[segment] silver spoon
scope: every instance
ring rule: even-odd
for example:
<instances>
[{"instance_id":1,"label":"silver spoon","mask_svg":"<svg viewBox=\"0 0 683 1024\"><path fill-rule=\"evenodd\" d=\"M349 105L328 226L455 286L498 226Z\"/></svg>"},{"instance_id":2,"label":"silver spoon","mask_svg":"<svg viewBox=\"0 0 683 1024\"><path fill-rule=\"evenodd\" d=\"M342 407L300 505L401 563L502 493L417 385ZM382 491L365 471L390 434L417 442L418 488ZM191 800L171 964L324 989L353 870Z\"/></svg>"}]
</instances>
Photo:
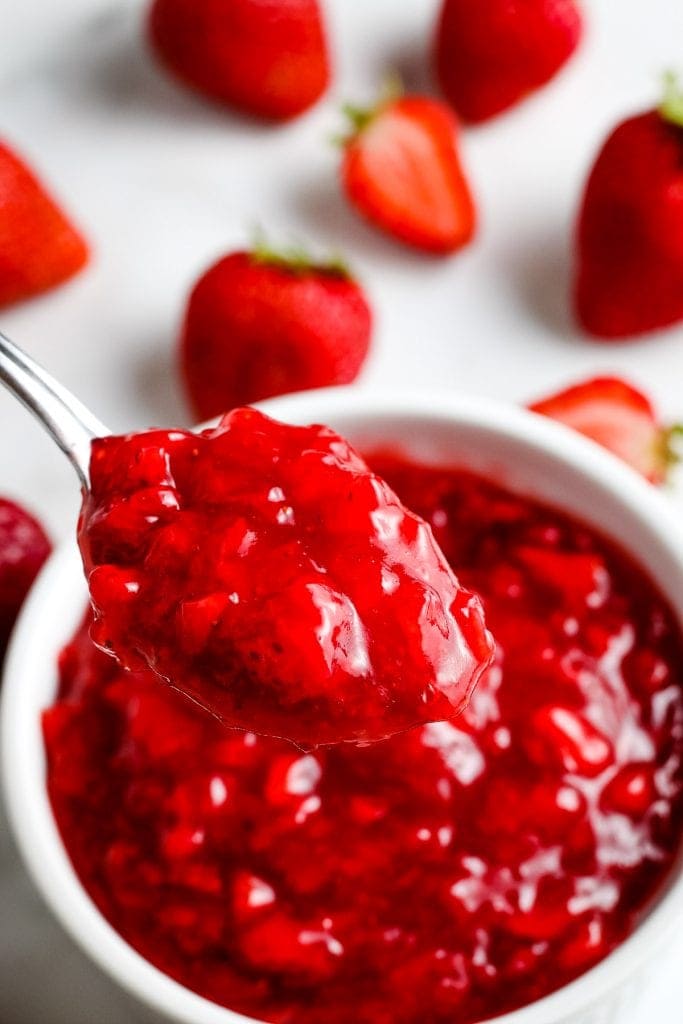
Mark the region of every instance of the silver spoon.
<instances>
[{"instance_id":1,"label":"silver spoon","mask_svg":"<svg viewBox=\"0 0 683 1024\"><path fill-rule=\"evenodd\" d=\"M112 432L94 416L86 406L30 357L0 332L0 381L38 420L69 459L77 474L84 492L89 490L89 465L92 440L108 435Z\"/></svg>"}]
</instances>

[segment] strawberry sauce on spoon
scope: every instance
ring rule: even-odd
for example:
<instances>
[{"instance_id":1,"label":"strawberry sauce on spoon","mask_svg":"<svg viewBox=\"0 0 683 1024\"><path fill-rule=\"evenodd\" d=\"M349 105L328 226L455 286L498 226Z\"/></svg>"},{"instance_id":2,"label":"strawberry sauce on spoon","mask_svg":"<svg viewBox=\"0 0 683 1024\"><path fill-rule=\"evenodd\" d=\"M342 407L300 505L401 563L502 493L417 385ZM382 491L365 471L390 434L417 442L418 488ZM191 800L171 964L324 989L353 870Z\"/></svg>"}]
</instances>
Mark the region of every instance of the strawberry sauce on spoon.
<instances>
[{"instance_id":1,"label":"strawberry sauce on spoon","mask_svg":"<svg viewBox=\"0 0 683 1024\"><path fill-rule=\"evenodd\" d=\"M410 512L343 438L325 426L297 427L280 423L252 409L233 410L215 428L196 433L179 430L149 430L121 437L110 435L80 404L6 339L0 339L0 378L35 413L76 466L84 489L78 539L95 613L93 640L131 670L147 667L228 725L290 740L306 748L346 741L372 742L421 724L454 717L464 707L480 675L493 659L493 645L478 598L460 586L425 522Z\"/></svg>"}]
</instances>

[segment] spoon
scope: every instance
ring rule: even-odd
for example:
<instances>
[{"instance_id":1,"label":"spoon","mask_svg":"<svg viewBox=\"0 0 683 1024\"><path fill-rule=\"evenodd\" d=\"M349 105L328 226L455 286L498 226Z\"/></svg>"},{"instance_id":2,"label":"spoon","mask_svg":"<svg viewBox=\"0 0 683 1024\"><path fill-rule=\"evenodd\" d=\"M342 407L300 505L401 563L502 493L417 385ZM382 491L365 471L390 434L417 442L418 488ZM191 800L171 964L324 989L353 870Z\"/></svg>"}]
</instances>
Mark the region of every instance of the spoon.
<instances>
[{"instance_id":1,"label":"spoon","mask_svg":"<svg viewBox=\"0 0 683 1024\"><path fill-rule=\"evenodd\" d=\"M89 490L89 463L92 440L109 435L111 431L75 396L6 336L0 332L0 381L34 416L66 455L76 472L84 492Z\"/></svg>"}]
</instances>

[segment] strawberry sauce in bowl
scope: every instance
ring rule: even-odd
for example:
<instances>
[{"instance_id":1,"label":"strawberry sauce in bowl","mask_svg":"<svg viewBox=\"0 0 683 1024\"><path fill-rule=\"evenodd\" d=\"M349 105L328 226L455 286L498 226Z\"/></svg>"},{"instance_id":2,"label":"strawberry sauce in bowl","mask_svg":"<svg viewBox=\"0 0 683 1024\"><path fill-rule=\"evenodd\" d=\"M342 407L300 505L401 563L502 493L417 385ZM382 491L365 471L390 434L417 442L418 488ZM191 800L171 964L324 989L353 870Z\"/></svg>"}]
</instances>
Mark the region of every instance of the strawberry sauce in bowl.
<instances>
[{"instance_id":1,"label":"strawberry sauce in bowl","mask_svg":"<svg viewBox=\"0 0 683 1024\"><path fill-rule=\"evenodd\" d=\"M366 1024L502 1020L524 1024L553 1024L594 1004L638 968L682 911L683 885L676 878L683 821L683 639L683 554L664 500L616 461L561 427L502 406L433 399L381 400L346 391L296 397L267 405L268 412L296 422L327 420L355 443L406 504L431 523L438 543L465 586L481 595L498 654L460 719L426 726L366 748L344 746L305 754L283 742L225 730L144 672L125 674L80 632L62 654L57 698L54 671L35 645L54 658L76 628L84 603L73 552L58 554L31 599L10 652L4 695L5 765L11 816L24 854L47 900L80 943L118 981L169 1018L201 1024L249 1018L306 1024L355 1018ZM47 756L45 763L40 724L42 708Z\"/></svg>"}]
</instances>

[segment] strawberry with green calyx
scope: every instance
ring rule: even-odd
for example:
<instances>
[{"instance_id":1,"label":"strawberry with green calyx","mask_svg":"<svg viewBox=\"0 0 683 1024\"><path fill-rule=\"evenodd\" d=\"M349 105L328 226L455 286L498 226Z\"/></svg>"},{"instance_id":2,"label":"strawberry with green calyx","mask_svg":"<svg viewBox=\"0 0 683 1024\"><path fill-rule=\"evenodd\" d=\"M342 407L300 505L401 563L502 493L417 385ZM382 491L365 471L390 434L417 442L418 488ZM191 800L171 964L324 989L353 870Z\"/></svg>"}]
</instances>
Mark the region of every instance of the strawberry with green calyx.
<instances>
[{"instance_id":1,"label":"strawberry with green calyx","mask_svg":"<svg viewBox=\"0 0 683 1024\"><path fill-rule=\"evenodd\" d=\"M608 138L598 156L588 179L578 221L577 242L577 266L574 294L575 314L587 332L606 340L629 337L669 326L683 319L683 95L673 76L667 76L665 96L660 107L621 122Z\"/></svg>"},{"instance_id":2,"label":"strawberry with green calyx","mask_svg":"<svg viewBox=\"0 0 683 1024\"><path fill-rule=\"evenodd\" d=\"M351 281L352 276L349 264L340 252L332 252L324 257L314 257L304 244L294 244L280 248L273 247L265 236L260 230L256 232L250 252L253 261L266 266L279 267L292 273L307 274L315 271Z\"/></svg>"},{"instance_id":3,"label":"strawberry with green calyx","mask_svg":"<svg viewBox=\"0 0 683 1024\"><path fill-rule=\"evenodd\" d=\"M204 273L195 286L190 297L181 338L181 368L190 400L198 416L204 420L230 409L289 392L352 382L358 376L369 349L372 325L372 313L363 291L339 256L326 261L317 261L300 248L278 251L259 239L251 251L239 251L226 256Z\"/></svg>"},{"instance_id":4,"label":"strawberry with green calyx","mask_svg":"<svg viewBox=\"0 0 683 1024\"><path fill-rule=\"evenodd\" d=\"M531 410L554 419L576 430L604 447L625 461L649 481L656 484L664 482L670 469L680 458L677 443L683 435L683 426L663 426L648 398L629 383L614 377L598 377L575 385L529 406Z\"/></svg>"},{"instance_id":5,"label":"strawberry with green calyx","mask_svg":"<svg viewBox=\"0 0 683 1024\"><path fill-rule=\"evenodd\" d=\"M405 244L436 254L452 253L469 242L475 231L475 206L461 163L458 147L458 123L447 105L436 100L419 96L394 96L384 97L374 108L364 109L348 106L344 109L352 128L343 141L342 185L349 200L365 219Z\"/></svg>"}]
</instances>

